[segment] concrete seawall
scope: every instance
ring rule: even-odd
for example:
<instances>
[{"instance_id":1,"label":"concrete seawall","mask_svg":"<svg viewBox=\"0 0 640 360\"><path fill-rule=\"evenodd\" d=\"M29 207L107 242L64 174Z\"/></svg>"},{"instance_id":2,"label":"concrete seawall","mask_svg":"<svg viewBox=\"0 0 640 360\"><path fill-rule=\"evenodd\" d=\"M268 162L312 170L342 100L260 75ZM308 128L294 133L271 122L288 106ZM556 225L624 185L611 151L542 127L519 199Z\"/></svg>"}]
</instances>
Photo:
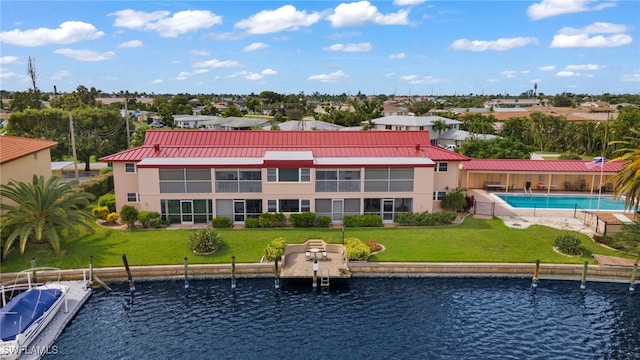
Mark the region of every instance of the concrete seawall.
<instances>
[{"instance_id":1,"label":"concrete seawall","mask_svg":"<svg viewBox=\"0 0 640 360\"><path fill-rule=\"evenodd\" d=\"M402 263L350 262L349 266L353 277L378 277L382 276L401 277L435 276L478 277L533 277L535 264L522 263ZM166 266L134 266L130 268L133 281L148 280L167 280L184 278L184 265L168 265ZM629 282L631 278L632 268L621 266L588 265L587 281ZM580 281L584 265L552 264L541 263L539 269L539 279L575 280ZM231 264L189 264L188 269L188 279L223 278L230 278L232 274L231 269ZM274 277L274 263L236 263L235 272L237 278L260 277ZM124 267L110 267L108 268L94 268L94 272L103 282L120 282L127 281L127 274ZM62 271L63 280L79 280L88 279L88 269L70 269ZM0 277L0 282L5 283L15 279L15 273L2 273ZM38 281L47 281L56 280L38 277Z\"/></svg>"}]
</instances>

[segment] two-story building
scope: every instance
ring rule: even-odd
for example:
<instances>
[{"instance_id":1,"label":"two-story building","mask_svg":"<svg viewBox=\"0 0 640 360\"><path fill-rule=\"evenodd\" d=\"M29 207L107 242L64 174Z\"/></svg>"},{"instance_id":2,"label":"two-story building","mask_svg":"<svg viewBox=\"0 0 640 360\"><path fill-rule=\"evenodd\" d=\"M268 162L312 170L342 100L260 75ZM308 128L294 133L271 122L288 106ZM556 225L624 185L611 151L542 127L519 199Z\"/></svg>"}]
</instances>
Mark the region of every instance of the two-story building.
<instances>
[{"instance_id":1,"label":"two-story building","mask_svg":"<svg viewBox=\"0 0 640 360\"><path fill-rule=\"evenodd\" d=\"M334 223L341 223L344 215L365 214L380 214L385 222L393 222L396 213L438 211L441 198L449 191L459 187L459 164L469 158L431 145L428 131L208 131L157 131L151 130L146 132L145 145L104 157L100 161L112 162L117 206L132 205L139 209L159 212L174 223L208 223L212 218L224 216L230 218L234 224L242 224L246 218L255 217L267 212L297 213L310 211L331 217Z\"/></svg>"}]
</instances>

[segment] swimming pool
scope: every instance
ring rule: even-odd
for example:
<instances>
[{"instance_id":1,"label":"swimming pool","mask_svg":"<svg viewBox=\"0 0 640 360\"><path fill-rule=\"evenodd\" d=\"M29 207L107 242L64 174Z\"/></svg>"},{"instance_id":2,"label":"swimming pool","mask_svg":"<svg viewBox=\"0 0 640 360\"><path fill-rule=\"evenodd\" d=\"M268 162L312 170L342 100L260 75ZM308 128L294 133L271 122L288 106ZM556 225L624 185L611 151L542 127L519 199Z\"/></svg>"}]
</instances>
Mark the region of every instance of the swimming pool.
<instances>
[{"instance_id":1,"label":"swimming pool","mask_svg":"<svg viewBox=\"0 0 640 360\"><path fill-rule=\"evenodd\" d=\"M615 200L613 196L607 195L574 195L558 195L554 194L550 195L544 194L519 194L495 193L493 194L514 208L545 209L576 209L574 208L589 210L606 210L621 211L625 209L624 203L624 199Z\"/></svg>"}]
</instances>

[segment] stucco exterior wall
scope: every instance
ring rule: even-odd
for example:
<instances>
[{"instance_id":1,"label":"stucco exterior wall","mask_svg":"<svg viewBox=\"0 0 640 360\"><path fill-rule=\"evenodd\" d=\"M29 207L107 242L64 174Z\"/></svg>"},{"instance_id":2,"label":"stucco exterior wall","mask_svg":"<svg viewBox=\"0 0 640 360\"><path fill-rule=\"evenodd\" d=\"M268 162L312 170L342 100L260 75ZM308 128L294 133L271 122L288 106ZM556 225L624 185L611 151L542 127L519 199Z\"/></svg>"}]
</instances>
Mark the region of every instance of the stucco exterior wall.
<instances>
[{"instance_id":1,"label":"stucco exterior wall","mask_svg":"<svg viewBox=\"0 0 640 360\"><path fill-rule=\"evenodd\" d=\"M44 176L48 180L52 175L50 149L45 149L2 164L0 166L0 183L5 184L10 180L22 182L32 182L33 175Z\"/></svg>"}]
</instances>

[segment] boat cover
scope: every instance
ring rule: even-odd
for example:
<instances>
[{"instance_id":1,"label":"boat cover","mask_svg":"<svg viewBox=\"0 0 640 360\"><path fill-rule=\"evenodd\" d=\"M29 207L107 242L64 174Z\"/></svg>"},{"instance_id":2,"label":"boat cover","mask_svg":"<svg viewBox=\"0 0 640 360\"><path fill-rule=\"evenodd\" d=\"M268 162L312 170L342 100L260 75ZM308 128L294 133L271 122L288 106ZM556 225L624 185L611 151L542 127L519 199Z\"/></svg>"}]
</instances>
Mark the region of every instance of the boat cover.
<instances>
[{"instance_id":1,"label":"boat cover","mask_svg":"<svg viewBox=\"0 0 640 360\"><path fill-rule=\"evenodd\" d=\"M24 332L32 323L40 318L56 301L62 294L61 289L46 289L37 288L28 290L17 295L8 302L0 311L0 338L4 341L14 341L17 335Z\"/></svg>"}]
</instances>

